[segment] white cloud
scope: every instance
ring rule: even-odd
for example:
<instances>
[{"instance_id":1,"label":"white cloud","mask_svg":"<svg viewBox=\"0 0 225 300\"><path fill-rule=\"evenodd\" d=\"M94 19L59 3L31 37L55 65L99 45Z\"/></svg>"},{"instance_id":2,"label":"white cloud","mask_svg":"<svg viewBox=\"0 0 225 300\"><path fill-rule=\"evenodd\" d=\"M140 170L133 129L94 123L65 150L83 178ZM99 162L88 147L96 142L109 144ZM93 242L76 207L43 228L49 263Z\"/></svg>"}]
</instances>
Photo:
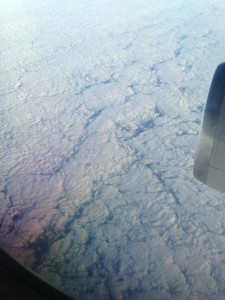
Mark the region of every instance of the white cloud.
<instances>
[{"instance_id":1,"label":"white cloud","mask_svg":"<svg viewBox=\"0 0 225 300\"><path fill-rule=\"evenodd\" d=\"M0 188L0 245L50 282L79 299L221 299L224 294L224 196L204 186L193 178L192 173L194 150L208 88L214 69L224 58L224 27L220 21L225 9L223 2L197 1L114 1L68 1L37 1L32 4L25 1L15 4L13 21L7 6L0 12L5 14L0 31L3 41L0 46L1 57L0 157L1 167Z\"/></svg>"}]
</instances>

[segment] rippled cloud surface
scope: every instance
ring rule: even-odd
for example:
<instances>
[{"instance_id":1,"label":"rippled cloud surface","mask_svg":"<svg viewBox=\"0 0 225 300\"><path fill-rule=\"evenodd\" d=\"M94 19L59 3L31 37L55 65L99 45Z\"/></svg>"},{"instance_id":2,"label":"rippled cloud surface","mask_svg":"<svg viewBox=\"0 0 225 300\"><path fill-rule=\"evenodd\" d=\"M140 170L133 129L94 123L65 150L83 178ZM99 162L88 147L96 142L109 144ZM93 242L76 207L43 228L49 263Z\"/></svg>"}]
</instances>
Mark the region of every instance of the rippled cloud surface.
<instances>
[{"instance_id":1,"label":"rippled cloud surface","mask_svg":"<svg viewBox=\"0 0 225 300\"><path fill-rule=\"evenodd\" d=\"M206 97L212 75L216 66L224 60L224 24L225 4L221 1L184 1L148 0L44 1L0 1L1 72L0 80L0 246L49 282L69 294L75 299L181 299L225 299L225 196L207 188L193 178L192 172L194 152Z\"/></svg>"}]
</instances>

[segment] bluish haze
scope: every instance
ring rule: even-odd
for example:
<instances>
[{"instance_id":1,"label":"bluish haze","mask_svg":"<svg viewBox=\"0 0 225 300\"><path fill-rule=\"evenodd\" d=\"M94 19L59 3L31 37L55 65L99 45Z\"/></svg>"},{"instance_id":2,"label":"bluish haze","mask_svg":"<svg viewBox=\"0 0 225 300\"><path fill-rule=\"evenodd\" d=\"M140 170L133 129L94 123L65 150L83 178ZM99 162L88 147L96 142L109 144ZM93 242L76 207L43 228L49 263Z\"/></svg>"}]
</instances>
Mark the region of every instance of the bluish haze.
<instances>
[{"instance_id":1,"label":"bluish haze","mask_svg":"<svg viewBox=\"0 0 225 300\"><path fill-rule=\"evenodd\" d=\"M0 167L0 246L47 281L71 295L75 299L176 300L221 300L225 298L225 196L206 187L194 179L192 173L194 153L204 106L211 78L217 65L225 59L225 32L224 28L225 2L217 0L182 1L138 0L53 1L0 0Z\"/></svg>"}]
</instances>

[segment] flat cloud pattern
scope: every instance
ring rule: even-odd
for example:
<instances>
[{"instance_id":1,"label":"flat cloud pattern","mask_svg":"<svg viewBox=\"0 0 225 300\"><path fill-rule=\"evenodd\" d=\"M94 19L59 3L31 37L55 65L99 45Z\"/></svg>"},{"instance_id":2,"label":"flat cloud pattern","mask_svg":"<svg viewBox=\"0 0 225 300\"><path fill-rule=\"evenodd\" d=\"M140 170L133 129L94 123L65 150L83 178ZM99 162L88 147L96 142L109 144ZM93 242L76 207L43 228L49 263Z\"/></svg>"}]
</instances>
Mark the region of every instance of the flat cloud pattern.
<instances>
[{"instance_id":1,"label":"flat cloud pattern","mask_svg":"<svg viewBox=\"0 0 225 300\"><path fill-rule=\"evenodd\" d=\"M184 1L148 0L46 1L39 0L34 2L10 0L7 4L0 3L1 68L0 83L0 160L1 164L0 185L0 246L52 284L70 294L75 299L225 299L225 223L224 219L225 197L196 181L192 174L194 152L209 84L215 67L224 60L224 22L225 5L223 1Z\"/></svg>"}]
</instances>

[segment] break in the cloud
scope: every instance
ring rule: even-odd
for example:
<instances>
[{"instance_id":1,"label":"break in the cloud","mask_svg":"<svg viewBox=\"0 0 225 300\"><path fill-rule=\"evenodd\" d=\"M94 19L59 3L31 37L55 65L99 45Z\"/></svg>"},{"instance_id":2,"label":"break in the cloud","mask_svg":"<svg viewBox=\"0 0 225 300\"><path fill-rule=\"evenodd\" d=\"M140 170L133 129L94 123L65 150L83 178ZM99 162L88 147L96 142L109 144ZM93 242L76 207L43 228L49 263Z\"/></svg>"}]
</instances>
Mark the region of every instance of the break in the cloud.
<instances>
[{"instance_id":1,"label":"break in the cloud","mask_svg":"<svg viewBox=\"0 0 225 300\"><path fill-rule=\"evenodd\" d=\"M36 1L32 3L22 0L10 1L10 5L0 3L1 27L0 123L1 198L0 207L0 245L51 283L78 299L225 299L224 282L225 278L224 205L224 196L205 187L192 177L193 157L205 100L212 74L217 64L224 60L224 26L222 19L225 9L224 2L197 1L131 1Z\"/></svg>"}]
</instances>

